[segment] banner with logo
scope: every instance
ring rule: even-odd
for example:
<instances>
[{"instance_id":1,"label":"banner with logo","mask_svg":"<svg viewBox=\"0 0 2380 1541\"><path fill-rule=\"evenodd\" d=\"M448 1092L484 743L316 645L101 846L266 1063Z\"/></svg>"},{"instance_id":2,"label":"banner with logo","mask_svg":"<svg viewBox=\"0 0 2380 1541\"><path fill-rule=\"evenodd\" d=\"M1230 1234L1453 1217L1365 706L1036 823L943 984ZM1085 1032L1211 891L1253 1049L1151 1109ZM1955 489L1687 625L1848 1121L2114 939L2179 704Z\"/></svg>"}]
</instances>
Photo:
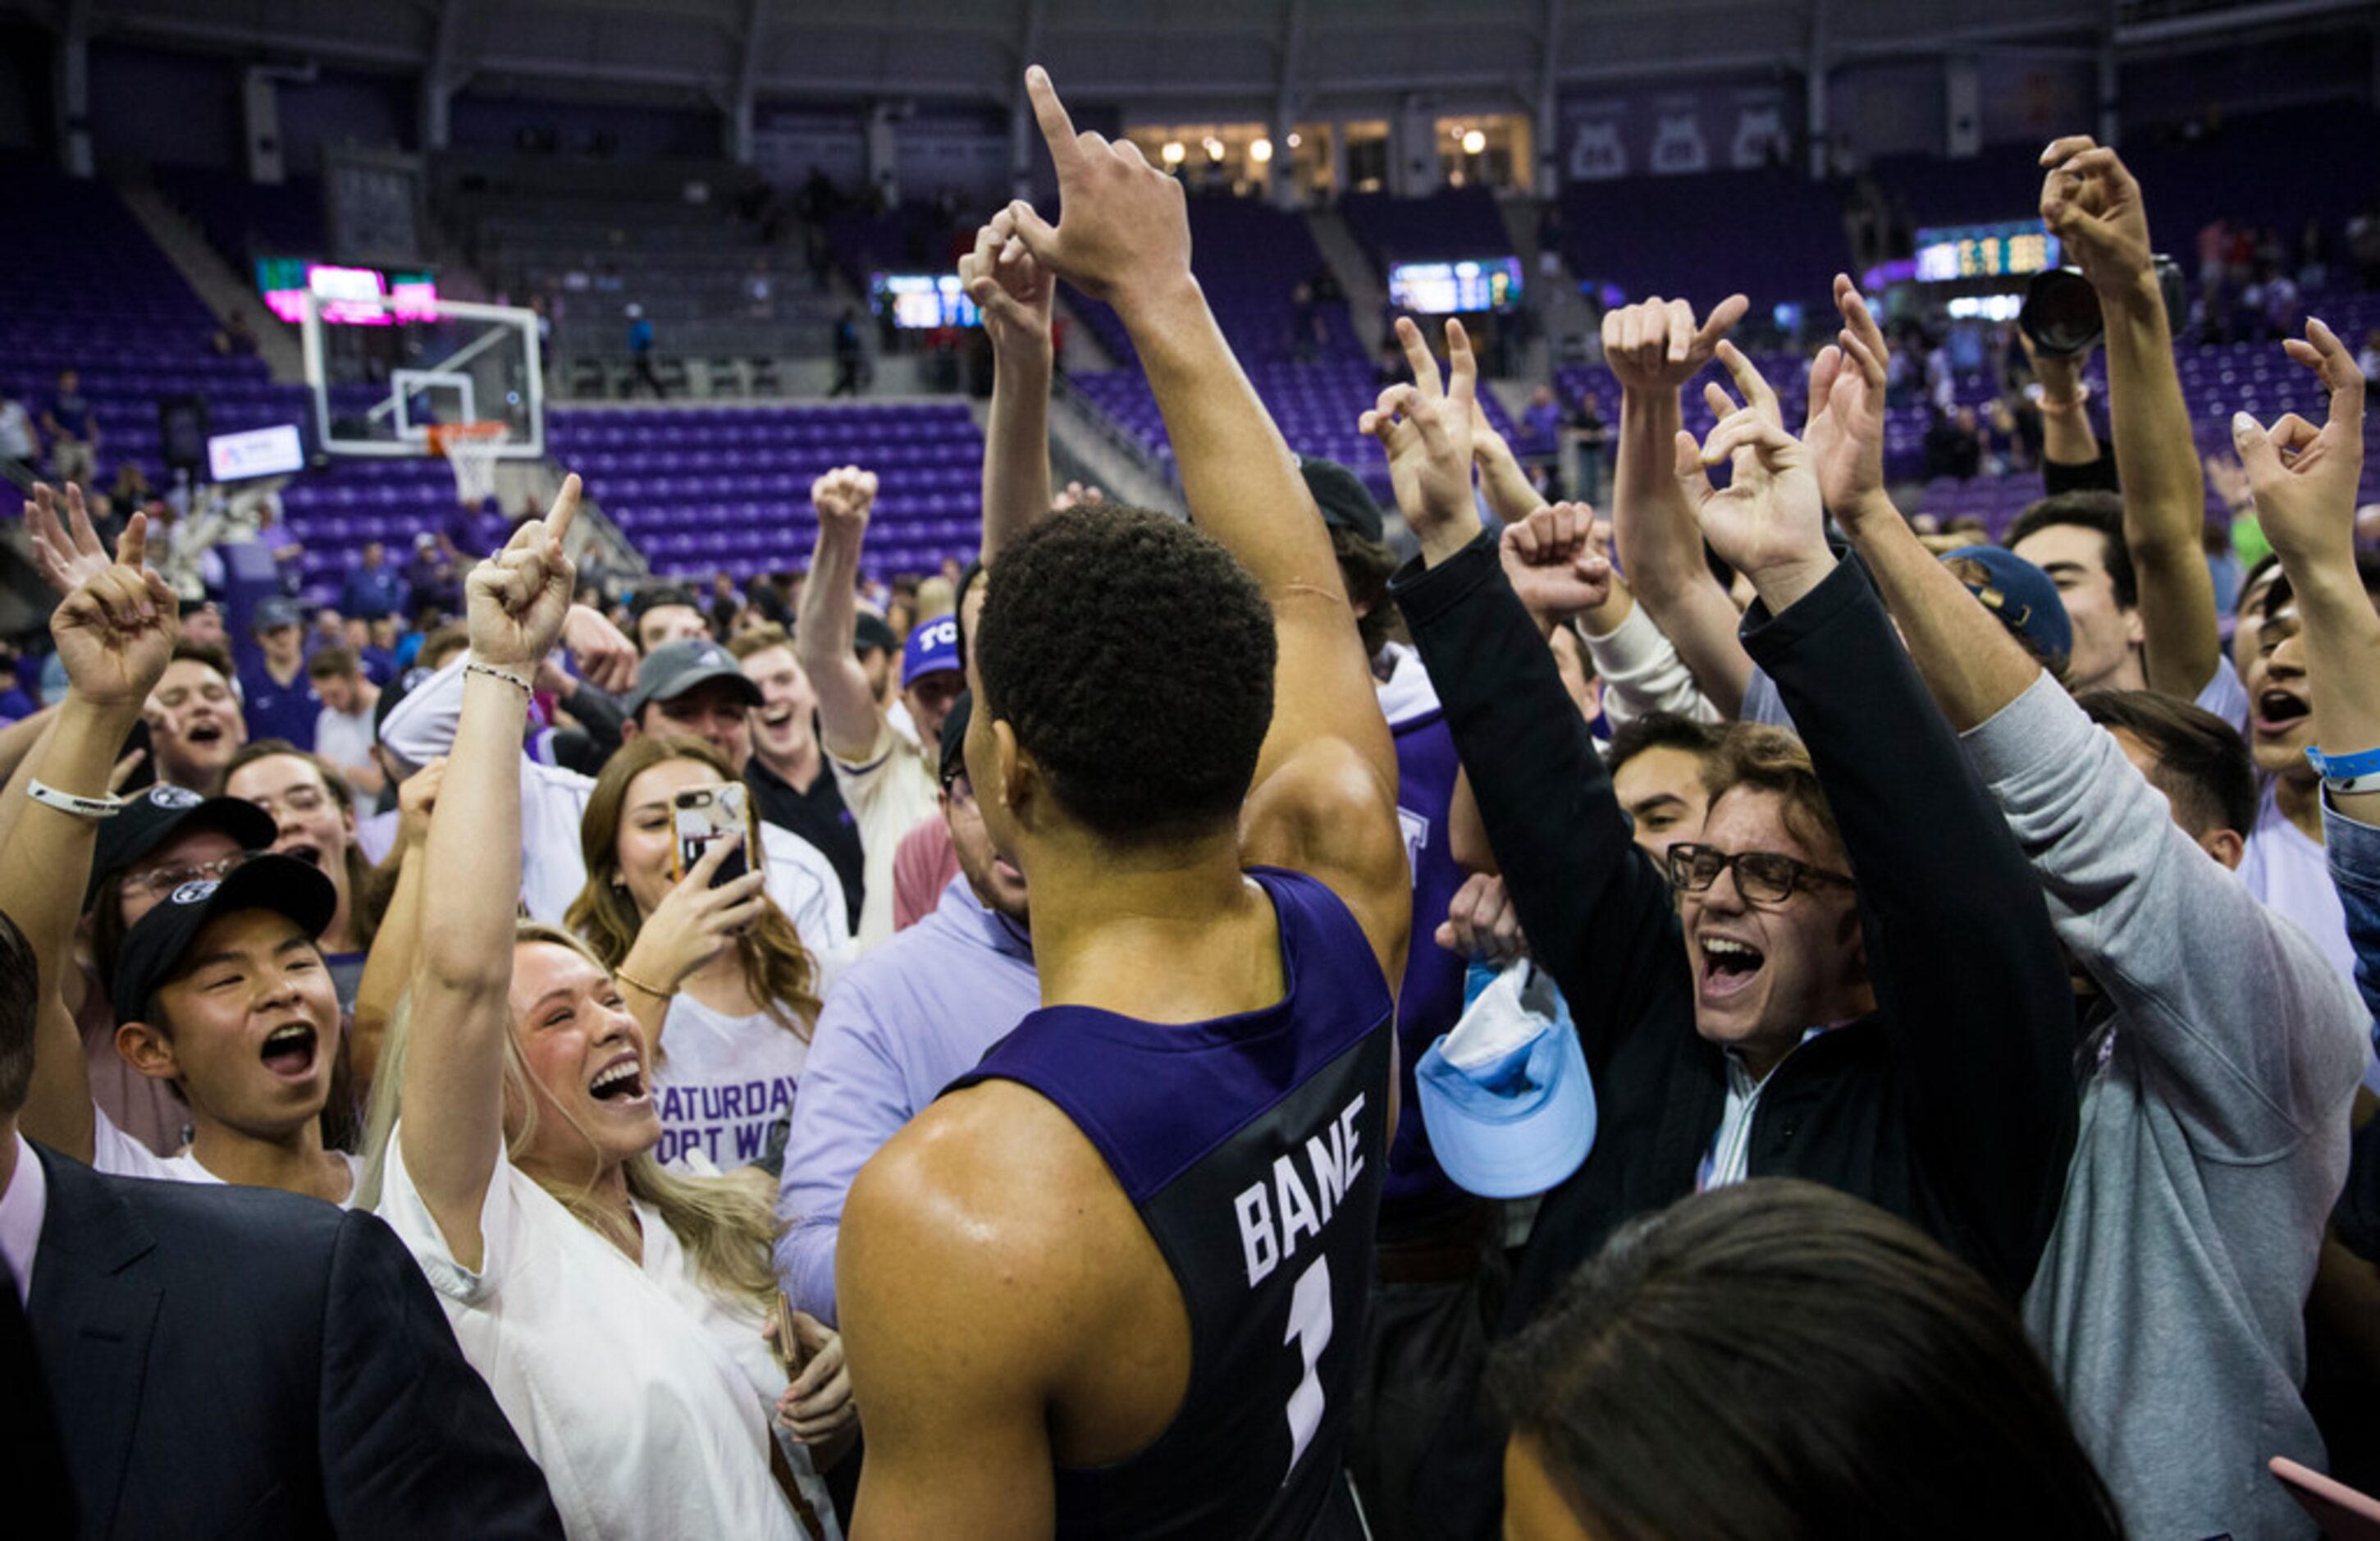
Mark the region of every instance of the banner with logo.
<instances>
[{"instance_id":1,"label":"banner with logo","mask_svg":"<svg viewBox=\"0 0 2380 1541\"><path fill-rule=\"evenodd\" d=\"M1561 159L1567 181L1608 180L1639 175L1694 175L1714 170L1750 170L1771 164L1792 164L1803 125L1799 93L1779 85L1718 86L1584 92L1564 97L1560 106Z\"/></svg>"}]
</instances>

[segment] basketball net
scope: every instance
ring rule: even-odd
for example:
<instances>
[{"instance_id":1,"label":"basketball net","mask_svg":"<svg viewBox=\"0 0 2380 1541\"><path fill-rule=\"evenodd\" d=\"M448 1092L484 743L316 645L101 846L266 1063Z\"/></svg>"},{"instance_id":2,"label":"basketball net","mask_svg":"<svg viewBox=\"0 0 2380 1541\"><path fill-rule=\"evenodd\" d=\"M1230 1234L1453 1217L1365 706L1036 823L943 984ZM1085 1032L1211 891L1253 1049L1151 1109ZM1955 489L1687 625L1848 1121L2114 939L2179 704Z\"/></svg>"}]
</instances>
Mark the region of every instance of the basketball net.
<instances>
[{"instance_id":1,"label":"basketball net","mask_svg":"<svg viewBox=\"0 0 2380 1541\"><path fill-rule=\"evenodd\" d=\"M476 508L494 495L496 467L510 436L509 426L501 421L477 421L431 425L426 431L432 453L444 456L454 474L458 503Z\"/></svg>"}]
</instances>

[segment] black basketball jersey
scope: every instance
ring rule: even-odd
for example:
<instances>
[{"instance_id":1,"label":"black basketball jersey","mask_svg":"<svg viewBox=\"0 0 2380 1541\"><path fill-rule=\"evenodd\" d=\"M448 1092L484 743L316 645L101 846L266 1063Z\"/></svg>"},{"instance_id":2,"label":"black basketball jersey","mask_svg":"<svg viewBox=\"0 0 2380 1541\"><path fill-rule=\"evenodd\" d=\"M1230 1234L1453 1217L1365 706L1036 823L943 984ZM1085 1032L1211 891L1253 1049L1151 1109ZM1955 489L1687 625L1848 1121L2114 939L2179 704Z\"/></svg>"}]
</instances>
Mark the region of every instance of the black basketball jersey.
<instances>
[{"instance_id":1,"label":"black basketball jersey","mask_svg":"<svg viewBox=\"0 0 2380 1541\"><path fill-rule=\"evenodd\" d=\"M1154 1024L1077 1005L1031 1013L956 1088L996 1077L1026 1085L1059 1107L1099 1150L1166 1258L1188 1310L1193 1358L1184 1399L1169 1428L1143 1451L1108 1467L1056 1471L1057 1534L1062 1537L1306 1537L1343 1507L1343 1441L1364 1343L1377 1212L1384 1173L1394 1006L1369 943L1346 906L1322 884L1294 872L1251 869L1276 906L1287 991L1266 1010L1191 1025Z\"/></svg>"}]
</instances>

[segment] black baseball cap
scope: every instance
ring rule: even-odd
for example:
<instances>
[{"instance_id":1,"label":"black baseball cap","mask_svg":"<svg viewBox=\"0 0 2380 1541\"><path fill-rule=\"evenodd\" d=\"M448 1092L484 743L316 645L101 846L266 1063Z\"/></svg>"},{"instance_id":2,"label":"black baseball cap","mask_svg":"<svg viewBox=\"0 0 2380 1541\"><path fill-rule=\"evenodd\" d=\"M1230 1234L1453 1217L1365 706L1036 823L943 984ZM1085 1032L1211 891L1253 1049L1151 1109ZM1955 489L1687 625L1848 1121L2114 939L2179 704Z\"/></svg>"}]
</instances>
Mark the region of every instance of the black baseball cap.
<instances>
[{"instance_id":1,"label":"black baseball cap","mask_svg":"<svg viewBox=\"0 0 2380 1541\"><path fill-rule=\"evenodd\" d=\"M184 883L153 907L126 934L111 989L117 1025L141 1020L150 996L176 974L182 959L202 928L217 916L256 908L286 916L310 938L318 938L330 924L338 902L332 880L308 863L287 856L262 855L250 859L221 880Z\"/></svg>"},{"instance_id":2,"label":"black baseball cap","mask_svg":"<svg viewBox=\"0 0 2380 1541\"><path fill-rule=\"evenodd\" d=\"M870 611L862 610L857 613L855 629L855 651L861 654L874 649L895 653L904 647L901 639L883 617Z\"/></svg>"},{"instance_id":3,"label":"black baseball cap","mask_svg":"<svg viewBox=\"0 0 2380 1541\"><path fill-rule=\"evenodd\" d=\"M636 687L622 704L624 714L633 720L649 702L673 700L702 684L720 679L732 680L744 705L756 709L765 704L759 689L744 674L741 665L724 647L706 638L683 638L653 649L640 663Z\"/></svg>"},{"instance_id":4,"label":"black baseball cap","mask_svg":"<svg viewBox=\"0 0 2380 1541\"><path fill-rule=\"evenodd\" d=\"M1345 529L1368 541L1378 543L1385 540L1385 516L1375 499L1354 472L1339 463L1319 457L1297 455L1298 467L1328 528Z\"/></svg>"},{"instance_id":5,"label":"black baseball cap","mask_svg":"<svg viewBox=\"0 0 2380 1541\"><path fill-rule=\"evenodd\" d=\"M245 852L271 847L279 834L275 819L255 805L238 797L207 797L184 787L158 783L126 800L117 815L101 822L82 907L89 909L103 879L136 863L183 829L215 829L230 836Z\"/></svg>"},{"instance_id":6,"label":"black baseball cap","mask_svg":"<svg viewBox=\"0 0 2380 1541\"><path fill-rule=\"evenodd\" d=\"M941 784L946 791L958 777L965 772L965 741L971 717L971 691L962 690L945 714L941 732L939 770Z\"/></svg>"},{"instance_id":7,"label":"black baseball cap","mask_svg":"<svg viewBox=\"0 0 2380 1541\"><path fill-rule=\"evenodd\" d=\"M662 585L645 588L638 591L631 605L633 618L640 619L649 612L657 608L677 606L698 609L701 608L691 592L682 587Z\"/></svg>"}]
</instances>

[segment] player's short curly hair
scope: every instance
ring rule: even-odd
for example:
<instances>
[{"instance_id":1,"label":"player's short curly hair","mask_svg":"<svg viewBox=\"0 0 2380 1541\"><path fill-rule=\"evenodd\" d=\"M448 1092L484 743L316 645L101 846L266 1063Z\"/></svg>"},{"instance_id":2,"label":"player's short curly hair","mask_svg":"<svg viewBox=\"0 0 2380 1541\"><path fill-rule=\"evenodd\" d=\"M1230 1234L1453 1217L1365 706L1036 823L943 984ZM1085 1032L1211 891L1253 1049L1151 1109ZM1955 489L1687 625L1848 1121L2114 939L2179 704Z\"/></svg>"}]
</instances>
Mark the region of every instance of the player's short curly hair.
<instances>
[{"instance_id":1,"label":"player's short curly hair","mask_svg":"<svg viewBox=\"0 0 2380 1541\"><path fill-rule=\"evenodd\" d=\"M1019 746L1043 770L1060 805L1101 837L1124 844L1162 843L1237 819L1271 720L1277 647L1269 609L1248 573L1214 540L1162 515L1109 504L1052 514L1002 552L990 567L975 646L982 712L1011 726Z\"/></svg>"}]
</instances>

